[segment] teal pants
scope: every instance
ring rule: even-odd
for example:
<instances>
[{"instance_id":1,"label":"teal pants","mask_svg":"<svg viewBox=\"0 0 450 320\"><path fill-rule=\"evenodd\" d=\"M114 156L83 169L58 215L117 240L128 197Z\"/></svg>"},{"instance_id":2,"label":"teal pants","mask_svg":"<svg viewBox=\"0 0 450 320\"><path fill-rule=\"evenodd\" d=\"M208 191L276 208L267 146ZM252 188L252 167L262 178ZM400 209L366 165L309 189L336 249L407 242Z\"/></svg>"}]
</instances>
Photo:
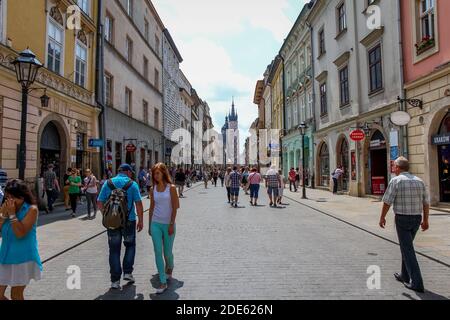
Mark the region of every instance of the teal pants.
<instances>
[{"instance_id":1,"label":"teal pants","mask_svg":"<svg viewBox=\"0 0 450 320\"><path fill-rule=\"evenodd\" d=\"M174 263L173 248L175 237L175 233L171 236L169 236L169 225L152 222L150 227L152 240L153 241L155 258L157 268L161 284L167 284L166 270L169 269L174 270Z\"/></svg>"}]
</instances>

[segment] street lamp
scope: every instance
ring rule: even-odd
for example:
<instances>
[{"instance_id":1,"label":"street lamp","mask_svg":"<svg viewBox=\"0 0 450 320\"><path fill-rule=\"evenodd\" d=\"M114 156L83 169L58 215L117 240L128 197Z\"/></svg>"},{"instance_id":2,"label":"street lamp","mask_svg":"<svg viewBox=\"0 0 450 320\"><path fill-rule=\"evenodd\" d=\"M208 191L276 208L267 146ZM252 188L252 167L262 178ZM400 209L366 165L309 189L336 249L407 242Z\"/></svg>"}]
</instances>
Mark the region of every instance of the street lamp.
<instances>
[{"instance_id":1,"label":"street lamp","mask_svg":"<svg viewBox=\"0 0 450 320\"><path fill-rule=\"evenodd\" d=\"M305 139L306 131L308 128L305 122L301 122L301 123L298 128L299 132L302 137L302 185L303 183L302 192L302 199L307 199L306 192L306 180L305 173L306 173L305 169L306 165L305 152Z\"/></svg>"},{"instance_id":2,"label":"street lamp","mask_svg":"<svg viewBox=\"0 0 450 320\"><path fill-rule=\"evenodd\" d=\"M25 178L26 156L26 134L27 124L28 94L29 94L31 85L35 82L38 72L42 65L31 50L27 49L20 53L18 57L12 62L15 68L17 80L22 86L22 99L21 122L20 142L19 157L19 179L24 180ZM49 97L45 93L41 100L42 105L48 104Z\"/></svg>"}]
</instances>

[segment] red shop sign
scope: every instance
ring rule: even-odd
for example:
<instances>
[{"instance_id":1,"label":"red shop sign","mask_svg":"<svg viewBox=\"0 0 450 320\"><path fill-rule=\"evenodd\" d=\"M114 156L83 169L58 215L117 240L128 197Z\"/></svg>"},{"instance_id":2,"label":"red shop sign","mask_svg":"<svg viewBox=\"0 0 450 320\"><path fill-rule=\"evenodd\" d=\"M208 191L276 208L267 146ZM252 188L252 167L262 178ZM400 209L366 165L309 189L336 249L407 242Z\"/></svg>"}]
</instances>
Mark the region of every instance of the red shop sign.
<instances>
[{"instance_id":1,"label":"red shop sign","mask_svg":"<svg viewBox=\"0 0 450 320\"><path fill-rule=\"evenodd\" d=\"M136 152L137 148L135 145L130 143L130 145L129 143L126 147L126 151L132 153Z\"/></svg>"},{"instance_id":2,"label":"red shop sign","mask_svg":"<svg viewBox=\"0 0 450 320\"><path fill-rule=\"evenodd\" d=\"M364 140L366 136L363 130L357 129L350 133L350 136L351 140L358 142Z\"/></svg>"}]
</instances>

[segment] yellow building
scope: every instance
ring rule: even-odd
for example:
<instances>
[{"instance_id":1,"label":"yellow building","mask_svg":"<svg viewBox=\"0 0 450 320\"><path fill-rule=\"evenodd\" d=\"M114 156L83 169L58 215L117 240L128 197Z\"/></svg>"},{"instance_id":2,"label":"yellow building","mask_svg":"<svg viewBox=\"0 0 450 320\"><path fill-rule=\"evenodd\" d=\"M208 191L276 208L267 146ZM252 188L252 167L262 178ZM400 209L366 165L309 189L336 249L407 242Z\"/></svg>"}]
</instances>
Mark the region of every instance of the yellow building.
<instances>
[{"instance_id":1,"label":"yellow building","mask_svg":"<svg viewBox=\"0 0 450 320\"><path fill-rule=\"evenodd\" d=\"M95 96L95 64L97 17L97 0L0 0L0 153L1 167L7 171L9 179L18 177L18 150L20 133L21 101L21 88L18 82L11 61L15 59L20 51L29 48L43 65L32 88L46 88L46 94L51 98L48 108L41 107L40 97L45 93L42 89L32 90L29 96L28 113L26 166L25 175L27 181L34 181L36 177L40 176L47 165L53 163L59 176L63 175L67 168L74 167L81 169L92 168L98 176L100 150L87 147L89 139L98 137L98 120L99 110L96 105Z\"/></svg>"}]
</instances>

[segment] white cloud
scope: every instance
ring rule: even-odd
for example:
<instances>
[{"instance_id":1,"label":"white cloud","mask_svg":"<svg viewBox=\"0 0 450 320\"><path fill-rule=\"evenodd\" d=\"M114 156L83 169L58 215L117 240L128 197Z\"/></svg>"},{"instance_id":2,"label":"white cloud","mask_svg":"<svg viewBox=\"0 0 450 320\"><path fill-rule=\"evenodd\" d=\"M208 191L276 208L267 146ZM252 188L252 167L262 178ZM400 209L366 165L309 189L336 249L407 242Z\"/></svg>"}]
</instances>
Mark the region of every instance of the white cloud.
<instances>
[{"instance_id":1,"label":"white cloud","mask_svg":"<svg viewBox=\"0 0 450 320\"><path fill-rule=\"evenodd\" d=\"M247 136L248 129L258 115L257 106L253 104L253 94L257 79L250 76L235 68L228 52L221 44L222 39L242 33L248 33L251 42L252 32L263 32L277 41L281 44L289 31L293 23L285 13L289 8L289 0L229 0L225 1L215 0L152 0L165 25L170 31L184 59L181 67L191 83L198 93L210 106L215 129L219 131L231 106L231 97L218 96L216 93L224 90L238 92L236 99L236 105L238 109L241 133L241 137ZM255 66L255 74L260 74L261 79L267 65ZM261 51L265 49L264 44L258 42L254 45L261 45Z\"/></svg>"}]
</instances>

